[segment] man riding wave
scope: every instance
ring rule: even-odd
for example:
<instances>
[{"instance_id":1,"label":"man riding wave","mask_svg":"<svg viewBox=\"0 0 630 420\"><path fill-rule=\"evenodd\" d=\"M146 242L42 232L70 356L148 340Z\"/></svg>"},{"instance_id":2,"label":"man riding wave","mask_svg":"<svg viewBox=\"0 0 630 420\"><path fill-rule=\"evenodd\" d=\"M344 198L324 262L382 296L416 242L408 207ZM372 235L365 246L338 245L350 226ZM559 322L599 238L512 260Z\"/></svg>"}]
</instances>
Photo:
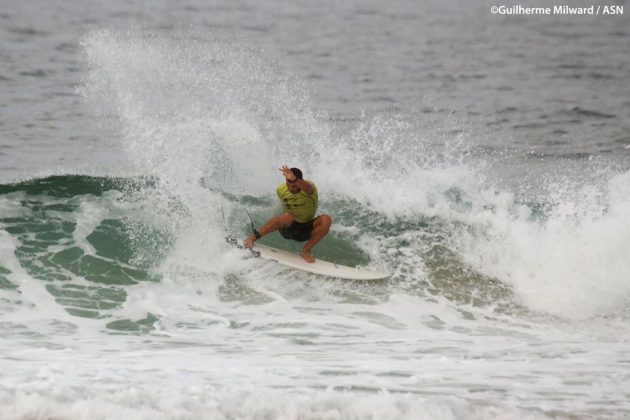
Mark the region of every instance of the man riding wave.
<instances>
[{"instance_id":1,"label":"man riding wave","mask_svg":"<svg viewBox=\"0 0 630 420\"><path fill-rule=\"evenodd\" d=\"M283 213L270 219L259 230L254 230L254 234L245 239L243 245L248 248L252 248L254 242L269 233L277 231L286 239L294 240L300 242L306 242L300 254L309 263L315 262L315 258L311 254L311 249L326 236L332 224L332 218L325 213L315 217L318 204L318 193L316 185L311 180L304 180L302 172L299 168L289 168L285 164L280 170L285 178L285 182L277 186L276 192L284 208Z\"/></svg>"}]
</instances>

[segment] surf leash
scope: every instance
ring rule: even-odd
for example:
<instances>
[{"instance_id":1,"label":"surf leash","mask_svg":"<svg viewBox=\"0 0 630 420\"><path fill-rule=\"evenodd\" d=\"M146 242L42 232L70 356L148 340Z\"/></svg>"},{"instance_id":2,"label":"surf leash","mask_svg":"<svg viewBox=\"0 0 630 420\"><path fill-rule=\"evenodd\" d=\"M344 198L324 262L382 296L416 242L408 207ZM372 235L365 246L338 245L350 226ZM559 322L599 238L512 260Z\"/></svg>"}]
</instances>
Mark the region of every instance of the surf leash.
<instances>
[{"instance_id":1,"label":"surf leash","mask_svg":"<svg viewBox=\"0 0 630 420\"><path fill-rule=\"evenodd\" d=\"M261 237L260 233L255 229L251 215L248 210L245 207L244 209L247 214L250 221L250 223L253 235L255 236L256 240L260 239ZM250 252L252 253L254 257L260 257L260 252L249 248ZM242 246L238 246L241 247L242 249Z\"/></svg>"},{"instance_id":2,"label":"surf leash","mask_svg":"<svg viewBox=\"0 0 630 420\"><path fill-rule=\"evenodd\" d=\"M249 217L251 226L252 232L256 239L257 240L261 238L261 234L255 229L251 215L247 209L245 207L244 209L248 216Z\"/></svg>"},{"instance_id":3,"label":"surf leash","mask_svg":"<svg viewBox=\"0 0 630 420\"><path fill-rule=\"evenodd\" d=\"M223 208L221 206L221 213L222 215L225 234L225 239L227 243L237 248L241 249L245 249L244 246L239 243L238 239L229 235L227 228L226 220ZM255 230L251 216L249 212L245 209L246 213L247 213L250 220L251 226L255 236L258 238L260 237L260 234ZM248 249L251 253L253 257L260 257L260 252L252 249Z\"/></svg>"}]
</instances>

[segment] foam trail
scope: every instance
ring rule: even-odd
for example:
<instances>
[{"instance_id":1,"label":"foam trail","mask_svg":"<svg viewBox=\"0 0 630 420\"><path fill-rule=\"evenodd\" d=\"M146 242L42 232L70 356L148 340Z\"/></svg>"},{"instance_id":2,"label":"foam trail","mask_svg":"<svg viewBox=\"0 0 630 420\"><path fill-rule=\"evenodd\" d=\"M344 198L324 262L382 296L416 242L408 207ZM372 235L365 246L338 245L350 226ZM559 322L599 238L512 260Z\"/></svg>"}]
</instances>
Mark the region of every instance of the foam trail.
<instances>
[{"instance_id":1,"label":"foam trail","mask_svg":"<svg viewBox=\"0 0 630 420\"><path fill-rule=\"evenodd\" d=\"M0 393L0 405L9 420L53 416L60 419L106 419L120 417L137 420L148 419L197 418L229 419L238 418L260 418L341 419L345 418L364 419L377 418L414 419L421 418L450 420L465 418L474 420L479 419L529 420L550 418L542 414L529 413L509 405L492 405L470 402L457 398L442 397L430 398L390 394L368 395L358 397L329 391L292 393L256 390L251 392L231 393L206 387L179 388L175 390L153 389L146 386L113 393L104 392L100 395L69 395L70 389L62 393L73 397L64 401L56 401L49 396L39 393L21 393L16 396L4 392ZM2 403L12 399L14 404Z\"/></svg>"},{"instance_id":2,"label":"foam trail","mask_svg":"<svg viewBox=\"0 0 630 420\"><path fill-rule=\"evenodd\" d=\"M184 255L191 261L219 255L223 228L219 208L224 206L228 215L232 204L210 190L259 196L269 194L269 186L277 181L276 169L284 162L305 162L304 157L312 153L315 140L326 136L326 127L316 123L299 88L258 58L255 54L236 45L225 46L187 34L170 39L146 32L115 33L105 30L91 33L82 42L86 52L89 71L81 92L94 103L103 117L115 115L122 131L122 146L140 175L157 175L159 184L156 190L144 192L153 195L154 213L169 215L159 221L179 239L174 261ZM184 233L204 232L204 237Z\"/></svg>"}]
</instances>

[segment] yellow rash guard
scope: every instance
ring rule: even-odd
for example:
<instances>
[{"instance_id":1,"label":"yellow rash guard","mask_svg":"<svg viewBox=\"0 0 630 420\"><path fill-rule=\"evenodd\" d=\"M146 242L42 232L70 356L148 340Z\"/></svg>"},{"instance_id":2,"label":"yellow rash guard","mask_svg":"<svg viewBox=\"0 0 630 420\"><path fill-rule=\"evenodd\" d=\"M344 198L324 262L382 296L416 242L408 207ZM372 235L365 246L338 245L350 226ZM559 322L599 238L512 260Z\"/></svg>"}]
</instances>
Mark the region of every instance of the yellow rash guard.
<instances>
[{"instance_id":1,"label":"yellow rash guard","mask_svg":"<svg viewBox=\"0 0 630 420\"><path fill-rule=\"evenodd\" d=\"M318 204L318 195L317 188L313 182L306 180L304 180L314 187L314 191L310 196L303 191L294 194L289 191L286 183L283 183L278 186L276 190L278 196L283 205L284 210L288 212L294 216L296 222L301 223L305 223L314 219Z\"/></svg>"}]
</instances>

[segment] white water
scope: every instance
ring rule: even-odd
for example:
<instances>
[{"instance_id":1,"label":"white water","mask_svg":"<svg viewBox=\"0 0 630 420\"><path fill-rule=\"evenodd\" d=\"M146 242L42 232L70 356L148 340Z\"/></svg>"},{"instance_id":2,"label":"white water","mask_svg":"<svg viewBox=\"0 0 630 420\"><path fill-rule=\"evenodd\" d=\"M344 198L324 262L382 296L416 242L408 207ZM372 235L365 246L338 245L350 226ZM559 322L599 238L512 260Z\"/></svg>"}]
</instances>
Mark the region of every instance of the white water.
<instances>
[{"instance_id":1,"label":"white water","mask_svg":"<svg viewBox=\"0 0 630 420\"><path fill-rule=\"evenodd\" d=\"M345 137L334 138L326 122L317 119L309 109L299 84L265 66L259 57L239 47L189 42L173 45L171 41L139 33L114 34L103 30L89 35L84 42L91 68L86 91L101 104L110 102L121 121L125 139L124 147L141 174L158 174L165 190L179 198L192 213L190 234L181 234L181 250L173 260L198 260L209 245L207 238L221 238L221 221L217 207L228 205L199 184L200 179L229 192L271 197L279 177L275 169L286 162L303 167L326 193L353 200L389 217L435 216L474 227L475 231L466 230L453 240L465 260L480 271L511 286L527 308L564 317L579 318L623 313L630 298L630 267L623 251L630 245L630 214L627 210L628 174L613 177L603 189L590 185L570 194L571 184L560 185L546 220L534 221L529 208L516 202L515 196L488 183L484 174L459 161L464 141L457 137L447 142L446 155L440 158L428 140L417 135L419 128L402 119L376 120ZM466 205L459 208L443 193L453 187L461 191Z\"/></svg>"}]
</instances>

